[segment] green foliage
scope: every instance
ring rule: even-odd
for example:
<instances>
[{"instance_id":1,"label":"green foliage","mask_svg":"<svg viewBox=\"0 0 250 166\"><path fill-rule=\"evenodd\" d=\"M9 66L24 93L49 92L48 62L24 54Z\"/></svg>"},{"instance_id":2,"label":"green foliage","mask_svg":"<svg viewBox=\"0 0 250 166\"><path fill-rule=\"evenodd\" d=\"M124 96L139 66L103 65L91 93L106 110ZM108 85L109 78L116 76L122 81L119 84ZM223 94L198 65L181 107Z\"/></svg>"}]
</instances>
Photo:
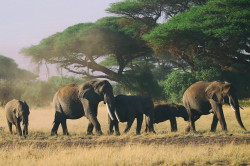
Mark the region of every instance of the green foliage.
<instances>
[{"instance_id":1,"label":"green foliage","mask_svg":"<svg viewBox=\"0 0 250 166\"><path fill-rule=\"evenodd\" d=\"M217 80L221 80L222 78L222 72L220 68L215 62L209 61L205 59L200 56L198 56L194 55L193 61L194 61L195 66L192 72L193 76L197 79L195 80L204 81L208 81L208 82Z\"/></svg>"},{"instance_id":2,"label":"green foliage","mask_svg":"<svg viewBox=\"0 0 250 166\"><path fill-rule=\"evenodd\" d=\"M142 68L144 69L132 70L126 71L124 75L125 75L126 81L130 83L126 86L126 82L125 84L126 87L129 88L128 90L131 94L142 95L146 95L156 99L161 97L161 89L157 82L155 80L153 76L151 71L147 68Z\"/></svg>"},{"instance_id":3,"label":"green foliage","mask_svg":"<svg viewBox=\"0 0 250 166\"><path fill-rule=\"evenodd\" d=\"M195 82L196 82L196 80L192 75L191 73L185 72L175 71L168 75L166 80L163 84L164 89L164 93L168 102L180 103L182 100L182 98L183 94L188 87Z\"/></svg>"},{"instance_id":4,"label":"green foliage","mask_svg":"<svg viewBox=\"0 0 250 166\"><path fill-rule=\"evenodd\" d=\"M239 103L242 108L243 107L250 107L250 99L248 98L249 99L239 100Z\"/></svg>"},{"instance_id":5,"label":"green foliage","mask_svg":"<svg viewBox=\"0 0 250 166\"><path fill-rule=\"evenodd\" d=\"M193 68L193 55L197 54L208 60L216 60L225 70L234 71L250 71L250 57L244 52L249 52L250 22L248 21L250 17L250 1L246 0L237 1L233 0L210 0L206 5L192 8L188 11L177 15L164 24L160 25L148 34L144 36L144 39L148 41L154 50L159 53L160 52L170 51L173 56L184 59ZM237 66L234 64L242 64Z\"/></svg>"},{"instance_id":6,"label":"green foliage","mask_svg":"<svg viewBox=\"0 0 250 166\"><path fill-rule=\"evenodd\" d=\"M51 86L47 83L49 82L39 81L34 81L32 82L23 82L18 85L20 88L21 90L22 88L21 100L25 100L30 106L41 107L49 106L53 99L53 94Z\"/></svg>"},{"instance_id":7,"label":"green foliage","mask_svg":"<svg viewBox=\"0 0 250 166\"><path fill-rule=\"evenodd\" d=\"M19 99L21 98L21 94L23 91L19 87L18 88L14 82L5 80L1 80L0 83L0 106L4 106L7 102L15 98L15 99Z\"/></svg>"},{"instance_id":8,"label":"green foliage","mask_svg":"<svg viewBox=\"0 0 250 166\"><path fill-rule=\"evenodd\" d=\"M118 66L118 63L115 57L111 56L110 56L106 58L98 64L101 64L99 65L108 66Z\"/></svg>"},{"instance_id":9,"label":"green foliage","mask_svg":"<svg viewBox=\"0 0 250 166\"><path fill-rule=\"evenodd\" d=\"M37 76L29 71L18 68L18 66L13 59L6 57L2 55L0 55L0 79L9 80L32 80L36 79Z\"/></svg>"}]
</instances>

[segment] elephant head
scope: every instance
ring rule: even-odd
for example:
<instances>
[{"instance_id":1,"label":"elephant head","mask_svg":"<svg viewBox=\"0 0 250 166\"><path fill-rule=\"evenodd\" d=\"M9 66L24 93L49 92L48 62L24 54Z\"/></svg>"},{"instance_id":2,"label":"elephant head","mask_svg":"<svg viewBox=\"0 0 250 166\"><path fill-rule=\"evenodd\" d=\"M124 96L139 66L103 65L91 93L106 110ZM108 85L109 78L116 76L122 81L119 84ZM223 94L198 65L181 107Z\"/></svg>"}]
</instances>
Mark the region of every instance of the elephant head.
<instances>
[{"instance_id":1,"label":"elephant head","mask_svg":"<svg viewBox=\"0 0 250 166\"><path fill-rule=\"evenodd\" d=\"M100 101L104 101L105 105L106 104L108 112L109 115L112 120L114 119L115 109L115 100L113 92L113 89L110 83L106 80L102 80L98 81L91 81L87 84L85 84L83 88L80 88L84 91L83 92L79 92L83 94L83 98L84 98L88 99L90 103L99 103Z\"/></svg>"},{"instance_id":2,"label":"elephant head","mask_svg":"<svg viewBox=\"0 0 250 166\"><path fill-rule=\"evenodd\" d=\"M227 82L213 82L207 87L205 91L207 95L208 99L215 101L217 104L221 104L225 103L231 106L232 109L234 110L236 118L240 127L246 130L242 122L240 114L240 108L237 96L236 95L236 91L232 84ZM212 111L217 111L215 110L214 110Z\"/></svg>"},{"instance_id":3,"label":"elephant head","mask_svg":"<svg viewBox=\"0 0 250 166\"><path fill-rule=\"evenodd\" d=\"M173 104L174 106L172 107L176 109L175 111L174 109L175 117L181 117L186 121L188 121L189 117L187 111L185 107L181 105Z\"/></svg>"}]
</instances>

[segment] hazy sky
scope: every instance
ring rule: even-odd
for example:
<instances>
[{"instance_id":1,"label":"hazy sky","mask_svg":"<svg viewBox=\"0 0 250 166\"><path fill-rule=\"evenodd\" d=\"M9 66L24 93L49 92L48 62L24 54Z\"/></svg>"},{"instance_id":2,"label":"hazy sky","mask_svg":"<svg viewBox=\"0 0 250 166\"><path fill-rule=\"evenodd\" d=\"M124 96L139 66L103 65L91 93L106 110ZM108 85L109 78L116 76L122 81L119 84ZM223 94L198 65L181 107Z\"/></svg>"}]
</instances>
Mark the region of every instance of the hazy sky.
<instances>
[{"instance_id":1,"label":"hazy sky","mask_svg":"<svg viewBox=\"0 0 250 166\"><path fill-rule=\"evenodd\" d=\"M14 59L21 69L22 68L32 70L29 60L19 53L22 48L37 44L39 43L41 39L45 38L57 32L61 32L68 27L74 25L78 23L94 22L100 18L111 15L107 13L106 14L105 9L109 7L110 3L118 2L120 0L1 0L0 9L0 54Z\"/></svg>"}]
</instances>

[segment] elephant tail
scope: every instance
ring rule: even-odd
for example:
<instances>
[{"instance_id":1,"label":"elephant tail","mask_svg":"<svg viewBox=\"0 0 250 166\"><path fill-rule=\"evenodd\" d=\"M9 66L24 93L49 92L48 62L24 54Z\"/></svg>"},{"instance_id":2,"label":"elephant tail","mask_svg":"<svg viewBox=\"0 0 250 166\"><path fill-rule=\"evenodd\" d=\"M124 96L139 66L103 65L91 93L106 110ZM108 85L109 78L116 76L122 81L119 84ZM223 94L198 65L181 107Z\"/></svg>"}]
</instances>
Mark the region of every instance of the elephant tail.
<instances>
[{"instance_id":1,"label":"elephant tail","mask_svg":"<svg viewBox=\"0 0 250 166\"><path fill-rule=\"evenodd\" d=\"M185 100L183 100L184 107L186 108L187 112L191 112L191 108L189 102Z\"/></svg>"},{"instance_id":2,"label":"elephant tail","mask_svg":"<svg viewBox=\"0 0 250 166\"><path fill-rule=\"evenodd\" d=\"M61 105L57 103L55 103L55 117L53 123L54 124L60 122L61 122L63 116L62 115L63 110L62 109Z\"/></svg>"}]
</instances>

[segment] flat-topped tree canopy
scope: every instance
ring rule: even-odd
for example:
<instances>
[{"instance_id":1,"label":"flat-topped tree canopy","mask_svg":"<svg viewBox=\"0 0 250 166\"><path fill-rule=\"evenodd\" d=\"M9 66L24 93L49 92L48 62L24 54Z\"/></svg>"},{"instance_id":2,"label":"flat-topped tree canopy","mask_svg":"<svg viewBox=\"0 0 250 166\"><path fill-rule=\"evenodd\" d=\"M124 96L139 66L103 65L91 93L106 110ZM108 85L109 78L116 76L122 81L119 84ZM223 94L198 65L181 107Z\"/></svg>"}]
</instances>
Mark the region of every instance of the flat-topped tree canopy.
<instances>
[{"instance_id":1,"label":"flat-topped tree canopy","mask_svg":"<svg viewBox=\"0 0 250 166\"><path fill-rule=\"evenodd\" d=\"M130 63L135 58L147 56L149 48L146 45L144 41L139 38L134 38L128 31L128 26L124 30L121 21L124 18L111 17L99 19L96 23L83 23L72 26L66 29L62 32L59 32L48 37L42 40L39 44L23 49L22 53L27 56L31 57L34 62L38 63L45 62L53 64L57 64L71 72L91 77L100 78L107 78L119 82L123 72L128 63ZM117 66L115 70L112 66L104 66L98 63L108 57L114 57L115 61L117 61ZM85 69L88 68L93 71L98 71L103 73L103 75L92 75Z\"/></svg>"},{"instance_id":2,"label":"flat-topped tree canopy","mask_svg":"<svg viewBox=\"0 0 250 166\"><path fill-rule=\"evenodd\" d=\"M250 24L249 20L250 16L250 1L246 0L239 1L229 0L210 0L206 5L192 8L188 11L180 14L172 18L168 22L157 27L144 37L150 44L156 53L160 54L164 52L170 52L171 55L178 58L183 59L192 67L194 67L193 57L198 55L208 60L217 61L223 70L238 72L250 72L250 42Z\"/></svg>"}]
</instances>

